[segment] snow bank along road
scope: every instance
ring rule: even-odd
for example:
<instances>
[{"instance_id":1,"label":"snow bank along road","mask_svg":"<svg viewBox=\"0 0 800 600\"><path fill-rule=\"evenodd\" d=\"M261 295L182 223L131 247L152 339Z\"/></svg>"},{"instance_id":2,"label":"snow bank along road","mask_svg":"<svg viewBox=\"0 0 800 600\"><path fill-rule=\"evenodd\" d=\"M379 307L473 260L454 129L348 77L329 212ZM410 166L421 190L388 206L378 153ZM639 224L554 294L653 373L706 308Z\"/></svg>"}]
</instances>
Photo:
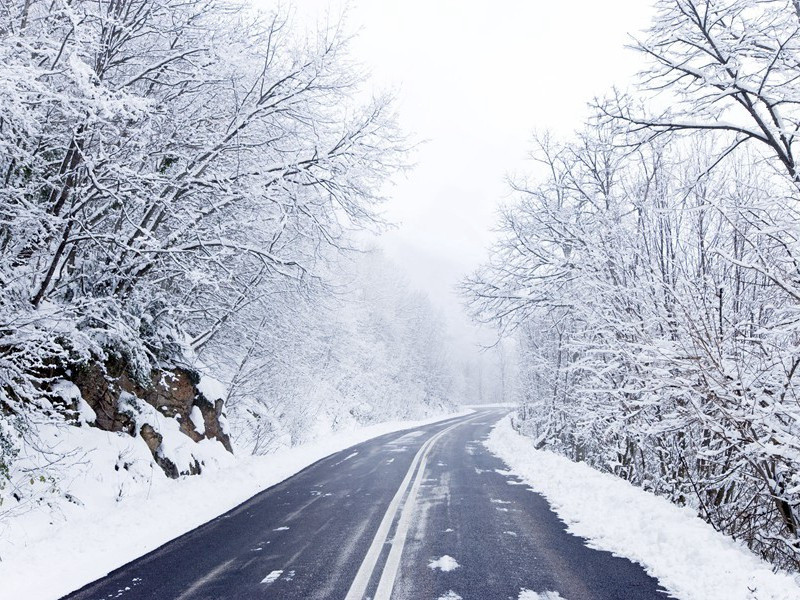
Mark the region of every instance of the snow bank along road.
<instances>
[{"instance_id":1,"label":"snow bank along road","mask_svg":"<svg viewBox=\"0 0 800 600\"><path fill-rule=\"evenodd\" d=\"M582 539L567 533L564 526L542 498L505 471L506 465L487 451L482 442L507 409L493 409L403 432L385 435L323 459L293 477L261 493L235 509L68 596L74 600L115 598L130 599L337 599L490 600L495 599L634 600L668 597L636 563L585 546Z\"/></svg>"}]
</instances>

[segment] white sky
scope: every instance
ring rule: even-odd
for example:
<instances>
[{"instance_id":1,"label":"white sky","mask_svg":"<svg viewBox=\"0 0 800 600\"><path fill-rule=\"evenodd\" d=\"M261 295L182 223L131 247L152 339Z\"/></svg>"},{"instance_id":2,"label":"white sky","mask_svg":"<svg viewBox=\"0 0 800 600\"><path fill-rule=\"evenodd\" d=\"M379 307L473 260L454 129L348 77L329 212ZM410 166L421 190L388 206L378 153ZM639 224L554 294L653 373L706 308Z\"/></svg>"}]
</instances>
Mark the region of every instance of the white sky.
<instances>
[{"instance_id":1,"label":"white sky","mask_svg":"<svg viewBox=\"0 0 800 600\"><path fill-rule=\"evenodd\" d=\"M381 237L387 255L406 270L410 280L446 310L458 335L472 336L452 287L486 258L498 205L507 196L506 175L527 168L524 163L534 130L549 130L566 137L581 125L587 113L586 104L615 84L624 86L641 64L639 56L624 47L632 34L646 27L651 13L650 0L355 0L349 3L349 26L362 29L353 48L355 57L371 70L375 87L397 89L402 128L427 141L415 156L415 169L397 180L385 212L400 228ZM301 13L324 15L329 8L336 15L344 3L338 0L296 0Z\"/></svg>"}]
</instances>

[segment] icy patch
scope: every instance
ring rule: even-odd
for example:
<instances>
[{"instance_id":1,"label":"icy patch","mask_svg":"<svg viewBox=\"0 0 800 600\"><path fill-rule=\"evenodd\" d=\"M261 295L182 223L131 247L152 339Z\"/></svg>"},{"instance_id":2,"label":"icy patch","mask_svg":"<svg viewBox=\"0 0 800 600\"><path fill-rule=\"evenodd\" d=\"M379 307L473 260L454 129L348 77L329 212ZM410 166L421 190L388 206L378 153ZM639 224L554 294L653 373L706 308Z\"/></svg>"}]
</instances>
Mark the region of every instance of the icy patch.
<instances>
[{"instance_id":1,"label":"icy patch","mask_svg":"<svg viewBox=\"0 0 800 600\"><path fill-rule=\"evenodd\" d=\"M273 529L273 531L285 531L291 529L287 526L283 526Z\"/></svg>"},{"instance_id":2,"label":"icy patch","mask_svg":"<svg viewBox=\"0 0 800 600\"><path fill-rule=\"evenodd\" d=\"M640 563L672 596L685 600L796 600L800 597L800 582L786 572L772 572L772 567L751 552L742 544L716 531L688 508L682 508L613 476L547 451L536 450L531 439L521 436L513 429L509 418L504 418L492 431L486 443L487 448L505 462L512 470L499 473L508 476L517 476L547 499L553 509L566 524L570 533L587 539L591 546ZM526 600L542 598L541 594L519 598Z\"/></svg>"},{"instance_id":3,"label":"icy patch","mask_svg":"<svg viewBox=\"0 0 800 600\"><path fill-rule=\"evenodd\" d=\"M444 572L449 572L454 570L460 566L454 558L448 555L445 555L435 560L431 560L428 565L429 568L434 570L438 569Z\"/></svg>"},{"instance_id":4,"label":"icy patch","mask_svg":"<svg viewBox=\"0 0 800 600\"><path fill-rule=\"evenodd\" d=\"M452 590L449 590L447 593L439 597L437 600L463 600L461 596L456 593Z\"/></svg>"},{"instance_id":5,"label":"icy patch","mask_svg":"<svg viewBox=\"0 0 800 600\"><path fill-rule=\"evenodd\" d=\"M358 451L354 451L356 452L353 452L346 457L344 458L342 462L346 461L358 455Z\"/></svg>"},{"instance_id":6,"label":"icy patch","mask_svg":"<svg viewBox=\"0 0 800 600\"><path fill-rule=\"evenodd\" d=\"M270 584L274 582L283 574L283 570L274 570L269 573L261 582L263 584Z\"/></svg>"},{"instance_id":7,"label":"icy patch","mask_svg":"<svg viewBox=\"0 0 800 600\"><path fill-rule=\"evenodd\" d=\"M523 589L520 593L518 600L565 600L558 592L552 591L548 591L537 593L527 589Z\"/></svg>"},{"instance_id":8,"label":"icy patch","mask_svg":"<svg viewBox=\"0 0 800 600\"><path fill-rule=\"evenodd\" d=\"M517 537L518 534L516 532L512 531L504 531L503 533L510 536L515 537Z\"/></svg>"},{"instance_id":9,"label":"icy patch","mask_svg":"<svg viewBox=\"0 0 800 600\"><path fill-rule=\"evenodd\" d=\"M493 498L490 499L491 503L505 505L512 504L512 502Z\"/></svg>"},{"instance_id":10,"label":"icy patch","mask_svg":"<svg viewBox=\"0 0 800 600\"><path fill-rule=\"evenodd\" d=\"M453 532L454 530L451 528L447 528L445 531L445 533Z\"/></svg>"}]
</instances>

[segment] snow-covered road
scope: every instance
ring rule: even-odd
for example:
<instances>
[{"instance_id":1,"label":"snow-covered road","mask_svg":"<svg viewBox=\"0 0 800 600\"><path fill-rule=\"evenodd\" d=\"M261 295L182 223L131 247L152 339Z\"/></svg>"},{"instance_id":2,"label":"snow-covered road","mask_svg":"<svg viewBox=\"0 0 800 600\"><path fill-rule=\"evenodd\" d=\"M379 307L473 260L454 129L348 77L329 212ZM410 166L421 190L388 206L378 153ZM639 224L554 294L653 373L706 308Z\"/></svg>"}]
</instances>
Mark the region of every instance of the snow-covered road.
<instances>
[{"instance_id":1,"label":"snow-covered road","mask_svg":"<svg viewBox=\"0 0 800 600\"><path fill-rule=\"evenodd\" d=\"M209 599L214 598L339 599L343 598L474 599L562 598L566 600L650 599L667 597L638 564L586 546L581 538L571 535L543 498L529 490L483 444L495 422L508 410L489 410L412 430L386 435L325 458L288 480L257 495L248 502L69 596L74 600L109 598Z\"/></svg>"}]
</instances>

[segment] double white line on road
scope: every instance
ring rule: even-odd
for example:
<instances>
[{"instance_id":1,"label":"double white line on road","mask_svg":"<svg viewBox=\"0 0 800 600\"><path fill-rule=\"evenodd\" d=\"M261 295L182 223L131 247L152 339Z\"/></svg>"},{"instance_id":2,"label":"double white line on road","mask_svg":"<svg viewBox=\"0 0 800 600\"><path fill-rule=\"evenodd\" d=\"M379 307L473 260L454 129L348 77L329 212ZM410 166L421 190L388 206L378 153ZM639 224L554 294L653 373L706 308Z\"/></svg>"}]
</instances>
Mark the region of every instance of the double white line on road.
<instances>
[{"instance_id":1,"label":"double white line on road","mask_svg":"<svg viewBox=\"0 0 800 600\"><path fill-rule=\"evenodd\" d=\"M482 415L477 415L458 422L444 429L427 440L416 454L403 481L388 507L367 553L344 600L364 600L368 586L404 496L411 486L411 489L402 508L393 539L391 549L379 581L373 600L389 600L392 592L420 485L423 478L428 455L436 442L451 430Z\"/></svg>"}]
</instances>

